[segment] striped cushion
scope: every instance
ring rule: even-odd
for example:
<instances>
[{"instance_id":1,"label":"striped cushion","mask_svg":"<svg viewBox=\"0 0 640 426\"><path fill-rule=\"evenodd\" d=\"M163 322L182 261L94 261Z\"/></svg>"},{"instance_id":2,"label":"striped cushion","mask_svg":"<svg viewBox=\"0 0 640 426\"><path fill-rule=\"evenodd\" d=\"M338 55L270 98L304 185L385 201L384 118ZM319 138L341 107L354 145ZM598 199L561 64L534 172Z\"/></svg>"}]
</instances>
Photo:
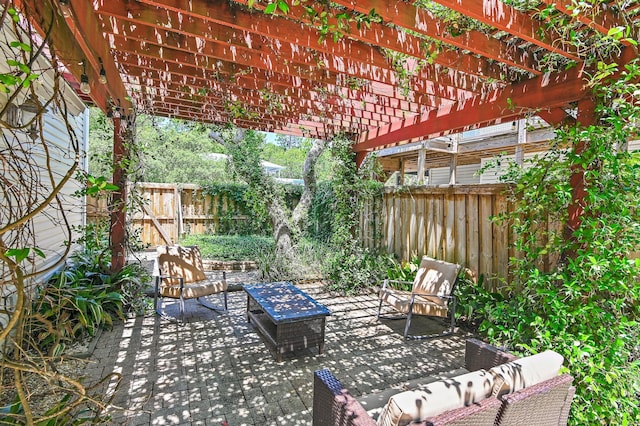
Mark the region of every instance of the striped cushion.
<instances>
[{"instance_id":1,"label":"striped cushion","mask_svg":"<svg viewBox=\"0 0 640 426\"><path fill-rule=\"evenodd\" d=\"M464 407L483 400L490 396L493 386L493 376L483 369L452 378L440 380L421 386L419 390L412 390L399 393L391 397L383 409L377 422L378 426L405 426L414 421L420 421L447 411Z\"/></svg>"},{"instance_id":2,"label":"striped cushion","mask_svg":"<svg viewBox=\"0 0 640 426\"><path fill-rule=\"evenodd\" d=\"M189 299L201 297L213 294L227 290L228 285L225 280L219 281L209 280L201 283L189 284L185 284L183 291L184 291L183 298L185 299ZM173 298L177 299L180 298L180 285L162 285L160 288L160 295L163 297Z\"/></svg>"},{"instance_id":3,"label":"striped cushion","mask_svg":"<svg viewBox=\"0 0 640 426\"><path fill-rule=\"evenodd\" d=\"M514 361L496 366L488 371L494 376L494 384L493 395L499 397L545 381L557 376L564 360L562 355L550 350L528 357L520 358Z\"/></svg>"}]
</instances>

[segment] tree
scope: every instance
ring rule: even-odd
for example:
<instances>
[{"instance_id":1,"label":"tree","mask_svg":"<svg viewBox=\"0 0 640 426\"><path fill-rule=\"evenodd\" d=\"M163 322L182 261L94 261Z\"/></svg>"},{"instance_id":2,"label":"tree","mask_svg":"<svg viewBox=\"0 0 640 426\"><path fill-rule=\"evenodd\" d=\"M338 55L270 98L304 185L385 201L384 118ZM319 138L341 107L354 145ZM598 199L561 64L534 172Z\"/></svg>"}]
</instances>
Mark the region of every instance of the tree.
<instances>
[{"instance_id":1,"label":"tree","mask_svg":"<svg viewBox=\"0 0 640 426\"><path fill-rule=\"evenodd\" d=\"M182 120L154 117L143 115L137 118L135 155L140 157L141 168L136 171L137 175L136 181L205 184L211 182L227 182L226 162L208 158L207 154L224 152L224 148L212 142L208 136L209 126ZM112 173L113 129L109 119L98 109L92 108L90 113L89 170L92 175L110 177Z\"/></svg>"},{"instance_id":2,"label":"tree","mask_svg":"<svg viewBox=\"0 0 640 426\"><path fill-rule=\"evenodd\" d=\"M272 223L277 257L287 262L293 261L295 257L295 247L301 235L301 227L307 214L316 188L314 166L325 147L324 141L315 140L305 160L304 173L305 189L300 201L292 213L287 208L281 191L272 177L267 175L261 165L261 155L264 145L264 139L255 132L237 128L210 132L211 138L225 147L230 155L233 167L238 176L247 184L254 193L254 198L265 206Z\"/></svg>"}]
</instances>

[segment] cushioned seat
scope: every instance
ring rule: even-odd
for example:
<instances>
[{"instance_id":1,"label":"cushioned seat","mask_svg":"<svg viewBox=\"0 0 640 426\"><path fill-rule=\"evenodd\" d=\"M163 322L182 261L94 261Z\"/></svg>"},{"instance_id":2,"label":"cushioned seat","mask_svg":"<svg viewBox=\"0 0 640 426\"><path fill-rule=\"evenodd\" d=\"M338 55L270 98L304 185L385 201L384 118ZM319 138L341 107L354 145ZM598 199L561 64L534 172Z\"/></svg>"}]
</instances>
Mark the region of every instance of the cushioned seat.
<instances>
[{"instance_id":1,"label":"cushioned seat","mask_svg":"<svg viewBox=\"0 0 640 426\"><path fill-rule=\"evenodd\" d=\"M433 298L416 294L412 312L417 315L448 317L447 301L444 299ZM411 300L412 292L408 291L392 290L386 289L380 293L380 300L394 307L399 312L405 314L409 313L411 306Z\"/></svg>"},{"instance_id":2,"label":"cushioned seat","mask_svg":"<svg viewBox=\"0 0 640 426\"><path fill-rule=\"evenodd\" d=\"M429 417L438 415L448 411L469 406L478 402L482 401L491 396L493 385L493 375L484 370L479 370L451 378L440 380L424 385L419 389L402 392L391 397L383 409L378 419L377 426L406 426L412 422L425 420Z\"/></svg>"},{"instance_id":3,"label":"cushioned seat","mask_svg":"<svg viewBox=\"0 0 640 426\"><path fill-rule=\"evenodd\" d=\"M547 426L566 426L575 390L572 384L573 378L567 374L559 375L564 358L551 350L522 359L501 349L473 339L468 339L466 343L464 373L433 380L434 377L418 378L409 383L397 384L404 389L406 384L412 388L403 390L387 389L382 392L355 398L327 368L314 373L313 426L319 426L471 426L517 426L524 425ZM377 403L385 406L379 412ZM380 412L377 422L373 414Z\"/></svg>"},{"instance_id":4,"label":"cushioned seat","mask_svg":"<svg viewBox=\"0 0 640 426\"><path fill-rule=\"evenodd\" d=\"M215 282L211 282L187 285L181 290L180 285L165 285L160 288L160 294L162 297L166 297L178 299L181 297L181 291L184 299L198 298L225 291L226 287L226 283L223 281L217 281Z\"/></svg>"},{"instance_id":5,"label":"cushioned seat","mask_svg":"<svg viewBox=\"0 0 640 426\"><path fill-rule=\"evenodd\" d=\"M460 269L460 265L434 259L424 256L419 269L413 282L405 282L407 284L411 284L412 290L407 291L393 287L403 283L395 280L385 280L379 294L379 301L378 318L382 317L381 312L383 304L389 305L396 311L406 316L406 323L404 333L404 337L420 338L440 336L453 333L455 325L455 298L453 294L455 284ZM450 317L450 331L441 334L425 336L408 335L413 315L419 315L443 317Z\"/></svg>"},{"instance_id":6,"label":"cushioned seat","mask_svg":"<svg viewBox=\"0 0 640 426\"><path fill-rule=\"evenodd\" d=\"M224 310L227 310L227 287L226 276L224 272L221 280L209 279L205 274L200 251L197 246L186 247L177 245L175 246L162 246L158 247L156 286L154 305L157 313L164 317L168 317L159 307L159 298L171 298L180 300L180 322L184 322L184 301L188 299L195 299L204 306L213 310L221 310L223 309L208 303L204 298L221 293L224 297Z\"/></svg>"}]
</instances>

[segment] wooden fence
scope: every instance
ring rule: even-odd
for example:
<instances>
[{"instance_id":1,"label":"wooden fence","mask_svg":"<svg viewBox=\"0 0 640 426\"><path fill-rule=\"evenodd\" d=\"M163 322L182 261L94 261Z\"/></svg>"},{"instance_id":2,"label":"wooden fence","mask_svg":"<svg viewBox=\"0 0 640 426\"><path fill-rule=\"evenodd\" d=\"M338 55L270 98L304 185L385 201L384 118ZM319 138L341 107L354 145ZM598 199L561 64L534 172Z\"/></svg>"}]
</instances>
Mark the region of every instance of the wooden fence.
<instances>
[{"instance_id":1,"label":"wooden fence","mask_svg":"<svg viewBox=\"0 0 640 426\"><path fill-rule=\"evenodd\" d=\"M513 236L508 226L496 224L490 218L506 211L510 207L504 194L505 185L480 185L429 187L406 187L387 189L382 197L364 208L360 221L359 237L365 246L371 248L382 248L403 260L410 260L416 256L428 255L436 258L458 263L469 269L477 276L484 275L487 288L497 288L501 278L509 278L509 260L515 253L512 247ZM238 207L232 198L205 195L199 186L151 183L138 184L143 203L143 211L129 216L134 227L140 229L143 243L152 246L175 243L182 234L200 234L221 232L221 227L237 226L248 221L248 217L238 213ZM88 222L94 222L107 216L106 200L88 199ZM546 271L553 265L556 259L548 257L542 260L541 268ZM540 224L545 227L558 226L553 224Z\"/></svg>"},{"instance_id":2,"label":"wooden fence","mask_svg":"<svg viewBox=\"0 0 640 426\"><path fill-rule=\"evenodd\" d=\"M191 184L138 183L138 191L143 201L140 205L140 211L129 216L128 220L132 221L133 227L141 229L141 238L143 243L152 247L160 245L176 243L181 235L186 233L193 234L216 233L223 225L228 226L229 223L241 224L248 222L248 217L238 213L238 206L233 199L226 197L205 195L199 186ZM90 224L108 216L107 200L88 197L87 204L87 220Z\"/></svg>"},{"instance_id":3,"label":"wooden fence","mask_svg":"<svg viewBox=\"0 0 640 426\"><path fill-rule=\"evenodd\" d=\"M507 278L509 274L509 257L515 255L512 248L513 236L506 225L497 225L490 218L508 210L509 204L504 194L505 185L488 185L449 186L445 187L406 187L386 190L382 199L364 209L360 222L360 238L364 245L370 248L384 248L403 260L410 260L415 256L427 255L436 258L458 263L470 269L477 276L484 274L487 288L496 288L499 284L498 277Z\"/></svg>"}]
</instances>

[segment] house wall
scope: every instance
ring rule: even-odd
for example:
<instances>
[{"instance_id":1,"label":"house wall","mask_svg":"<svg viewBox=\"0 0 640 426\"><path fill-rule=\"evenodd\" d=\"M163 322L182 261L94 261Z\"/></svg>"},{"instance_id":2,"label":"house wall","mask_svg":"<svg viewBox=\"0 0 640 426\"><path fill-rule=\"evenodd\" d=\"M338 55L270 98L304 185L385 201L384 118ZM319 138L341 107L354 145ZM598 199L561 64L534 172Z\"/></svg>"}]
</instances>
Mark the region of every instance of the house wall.
<instances>
[{"instance_id":1,"label":"house wall","mask_svg":"<svg viewBox=\"0 0 640 426\"><path fill-rule=\"evenodd\" d=\"M35 212L41 204L47 206L37 213L21 228L0 234L4 248L38 247L45 254L44 258L33 255L20 263L26 277L26 285L33 285L46 279L60 263L66 251L67 242L75 240L77 236L68 232L68 227L78 227L85 223L85 200L73 196L74 192L81 188L81 184L73 176L63 186L58 198L47 202L52 189L59 184L77 160L79 170L86 170L86 150L88 138L88 110L73 90L60 79L57 97L64 99L63 105L69 123L63 120L63 113L51 103L42 117L43 122L42 133L34 141L23 131L1 127L2 137L0 141L0 173L3 177L4 190L0 192L0 229L6 227L30 212ZM55 75L48 61L38 59L32 69L41 76L32 84L40 103L53 97ZM0 289L0 310L10 308L15 304L15 289L13 279L5 263L0 261L0 275L2 282ZM19 125L22 121L22 113L14 108L20 106L24 102L29 91L24 89L13 101L13 112L1 118ZM12 50L5 46L0 51L0 72L4 73L13 71L6 65ZM9 43L16 38L9 25L3 25L1 43ZM10 96L3 93L0 97L0 106L5 107ZM78 156L73 146L74 138L79 148ZM0 322L4 323L7 319L0 316Z\"/></svg>"}]
</instances>

